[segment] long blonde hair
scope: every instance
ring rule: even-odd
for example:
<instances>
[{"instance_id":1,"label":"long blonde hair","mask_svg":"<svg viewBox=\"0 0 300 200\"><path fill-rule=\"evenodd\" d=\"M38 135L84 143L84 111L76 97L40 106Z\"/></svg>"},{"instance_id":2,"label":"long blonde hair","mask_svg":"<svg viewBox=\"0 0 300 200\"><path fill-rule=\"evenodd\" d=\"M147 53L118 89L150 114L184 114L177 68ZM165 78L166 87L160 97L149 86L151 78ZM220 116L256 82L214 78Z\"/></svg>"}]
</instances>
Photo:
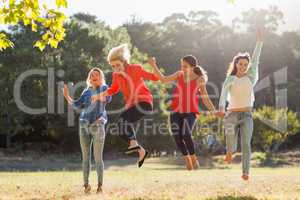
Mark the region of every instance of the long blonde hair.
<instances>
[{"instance_id":1,"label":"long blonde hair","mask_svg":"<svg viewBox=\"0 0 300 200\"><path fill-rule=\"evenodd\" d=\"M103 71L99 68L92 68L89 72L86 81L87 88L92 87L91 82L90 84L90 80L92 72L96 71L99 72L100 75L102 79L102 85L105 85L106 84L105 77Z\"/></svg>"},{"instance_id":2,"label":"long blonde hair","mask_svg":"<svg viewBox=\"0 0 300 200\"><path fill-rule=\"evenodd\" d=\"M128 63L129 63L131 56L130 51L128 47L128 44L124 44L120 45L111 49L108 54L107 59L108 63L112 63L111 62L116 60L125 61Z\"/></svg>"}]
</instances>

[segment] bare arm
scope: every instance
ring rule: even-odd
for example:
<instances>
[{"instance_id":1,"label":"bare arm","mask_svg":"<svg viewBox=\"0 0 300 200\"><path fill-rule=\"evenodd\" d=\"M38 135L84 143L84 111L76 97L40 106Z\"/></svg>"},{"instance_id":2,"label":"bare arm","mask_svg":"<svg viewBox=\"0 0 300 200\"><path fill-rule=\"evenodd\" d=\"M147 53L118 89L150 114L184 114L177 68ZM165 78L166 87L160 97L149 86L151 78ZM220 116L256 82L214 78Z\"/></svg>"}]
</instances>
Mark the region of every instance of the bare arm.
<instances>
[{"instance_id":1,"label":"bare arm","mask_svg":"<svg viewBox=\"0 0 300 200\"><path fill-rule=\"evenodd\" d=\"M64 84L63 92L64 96L68 103L69 104L71 105L73 101L74 100L70 97L68 88L66 84Z\"/></svg>"},{"instance_id":2,"label":"bare arm","mask_svg":"<svg viewBox=\"0 0 300 200\"><path fill-rule=\"evenodd\" d=\"M152 58L149 58L148 62L153 69L155 74L159 79L162 83L170 83L177 80L181 72L182 71L178 71L168 76L163 75L161 71L160 72L158 65L157 67L156 59L154 57L150 57Z\"/></svg>"},{"instance_id":3,"label":"bare arm","mask_svg":"<svg viewBox=\"0 0 300 200\"><path fill-rule=\"evenodd\" d=\"M91 99L93 103L97 101L97 100L102 101L102 102L106 100L106 97L110 96L108 93L107 89L106 91L100 93L95 95L91 96Z\"/></svg>"},{"instance_id":4,"label":"bare arm","mask_svg":"<svg viewBox=\"0 0 300 200\"><path fill-rule=\"evenodd\" d=\"M199 90L200 91L202 100L204 104L208 109L211 112L216 112L215 108L208 95L206 88L206 84L204 79L203 78L199 78L198 80Z\"/></svg>"},{"instance_id":5,"label":"bare arm","mask_svg":"<svg viewBox=\"0 0 300 200\"><path fill-rule=\"evenodd\" d=\"M120 90L117 80L117 75L114 73L112 77L112 83L110 87L106 90L105 91L98 94L92 96L91 99L93 103L97 101L97 100L104 101L105 101L107 96L111 96L119 92L119 88Z\"/></svg>"}]
</instances>

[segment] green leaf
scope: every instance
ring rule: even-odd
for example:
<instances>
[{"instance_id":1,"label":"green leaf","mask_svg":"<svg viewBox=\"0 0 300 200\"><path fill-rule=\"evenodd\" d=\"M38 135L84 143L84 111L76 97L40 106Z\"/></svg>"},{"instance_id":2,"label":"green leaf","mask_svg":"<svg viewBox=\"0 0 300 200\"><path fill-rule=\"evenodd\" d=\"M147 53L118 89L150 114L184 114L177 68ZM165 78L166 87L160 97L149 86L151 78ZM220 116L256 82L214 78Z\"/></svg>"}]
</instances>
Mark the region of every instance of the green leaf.
<instances>
[{"instance_id":1,"label":"green leaf","mask_svg":"<svg viewBox=\"0 0 300 200\"><path fill-rule=\"evenodd\" d=\"M42 39L45 41L48 40L49 37L51 37L51 33L52 32L48 31L46 33L42 35Z\"/></svg>"},{"instance_id":2,"label":"green leaf","mask_svg":"<svg viewBox=\"0 0 300 200\"><path fill-rule=\"evenodd\" d=\"M42 51L48 44L52 47L57 48L59 42L63 40L65 36L65 32L64 23L67 18L58 8L67 7L67 0L56 0L57 9L48 9L46 3L40 5L39 0L19 0L21 1L13 0L2 0L5 6L0 6L0 23L2 24L15 25L22 21L25 26L31 25L31 31L36 33L39 29L40 31L48 34L41 35L41 39L39 41L35 42L34 47L38 47ZM12 47L13 43L3 37L1 39L1 51L8 47Z\"/></svg>"},{"instance_id":3,"label":"green leaf","mask_svg":"<svg viewBox=\"0 0 300 200\"><path fill-rule=\"evenodd\" d=\"M49 41L50 46L53 48L57 48L58 44L58 41L56 39L50 38Z\"/></svg>"},{"instance_id":4,"label":"green leaf","mask_svg":"<svg viewBox=\"0 0 300 200\"><path fill-rule=\"evenodd\" d=\"M63 7L67 8L67 1L65 0L56 0L56 4L58 8Z\"/></svg>"},{"instance_id":5,"label":"green leaf","mask_svg":"<svg viewBox=\"0 0 300 200\"><path fill-rule=\"evenodd\" d=\"M31 27L33 32L37 32L37 24L33 22L32 21L32 26Z\"/></svg>"},{"instance_id":6,"label":"green leaf","mask_svg":"<svg viewBox=\"0 0 300 200\"><path fill-rule=\"evenodd\" d=\"M13 48L14 46L14 45L7 37L4 33L0 33L0 51L2 51L6 49L7 48Z\"/></svg>"},{"instance_id":7,"label":"green leaf","mask_svg":"<svg viewBox=\"0 0 300 200\"><path fill-rule=\"evenodd\" d=\"M65 33L64 32L60 32L55 34L55 38L59 41L63 40L64 36L65 38Z\"/></svg>"},{"instance_id":8,"label":"green leaf","mask_svg":"<svg viewBox=\"0 0 300 200\"><path fill-rule=\"evenodd\" d=\"M34 47L37 47L41 50L39 51L43 51L45 49L46 45L44 41L39 41L41 40L37 41L34 45Z\"/></svg>"},{"instance_id":9,"label":"green leaf","mask_svg":"<svg viewBox=\"0 0 300 200\"><path fill-rule=\"evenodd\" d=\"M9 0L9 7L11 8L15 6L15 0Z\"/></svg>"},{"instance_id":10,"label":"green leaf","mask_svg":"<svg viewBox=\"0 0 300 200\"><path fill-rule=\"evenodd\" d=\"M30 24L30 20L28 18L24 18L23 20L23 24L26 26Z\"/></svg>"}]
</instances>

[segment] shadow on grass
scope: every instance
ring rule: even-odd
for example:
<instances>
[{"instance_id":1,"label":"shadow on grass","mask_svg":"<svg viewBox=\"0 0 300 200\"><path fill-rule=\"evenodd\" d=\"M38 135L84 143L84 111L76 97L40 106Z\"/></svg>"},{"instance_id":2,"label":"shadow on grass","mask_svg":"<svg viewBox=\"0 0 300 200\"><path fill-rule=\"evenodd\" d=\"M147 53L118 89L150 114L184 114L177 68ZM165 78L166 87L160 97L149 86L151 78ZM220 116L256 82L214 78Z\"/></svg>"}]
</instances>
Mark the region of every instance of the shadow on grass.
<instances>
[{"instance_id":1,"label":"shadow on grass","mask_svg":"<svg viewBox=\"0 0 300 200\"><path fill-rule=\"evenodd\" d=\"M277 160L270 159L266 160L262 160L257 167L266 167L275 168L279 168L287 166L291 166L292 164L286 161L281 160Z\"/></svg>"},{"instance_id":2,"label":"shadow on grass","mask_svg":"<svg viewBox=\"0 0 300 200\"><path fill-rule=\"evenodd\" d=\"M0 158L0 172L4 172L21 171L25 172L46 171L82 171L82 162L79 156L67 157L63 158L60 156L57 157L53 156L38 158L26 157L16 157L4 158ZM136 158L124 158L126 159L109 160L105 160L105 169L112 167L124 167L136 164ZM94 167L94 160L92 163Z\"/></svg>"},{"instance_id":3,"label":"shadow on grass","mask_svg":"<svg viewBox=\"0 0 300 200\"><path fill-rule=\"evenodd\" d=\"M179 156L175 157L166 157L154 158L148 161L146 161L146 164L151 164L156 165L156 164L160 165L164 165L164 167L160 167L156 170L164 170L172 169L176 170L176 169L180 170L185 169L185 162L183 158ZM207 157L199 157L200 170L201 169L229 169L229 166L221 165L223 164L222 160L219 159L221 158ZM157 169L156 168L151 168L152 170L154 169L155 170ZM175 167L170 167L170 166L174 166Z\"/></svg>"},{"instance_id":4,"label":"shadow on grass","mask_svg":"<svg viewBox=\"0 0 300 200\"><path fill-rule=\"evenodd\" d=\"M40 158L23 158L18 157L14 158L4 159L0 158L0 172L5 172L20 171L24 172L47 171L81 171L82 169L81 161L80 157L68 158L63 159L63 158L48 157ZM156 158L152 159L148 159L146 160L143 168L146 168L150 170L170 171L175 170L185 170L185 164L180 159L172 158ZM124 167L135 167L138 158L121 158L123 159L109 160L104 160L105 165L105 169L114 168L118 168L122 169ZM215 165L211 162L200 161L200 169L228 169L228 167L217 165L219 166ZM91 165L94 167L94 160Z\"/></svg>"},{"instance_id":5,"label":"shadow on grass","mask_svg":"<svg viewBox=\"0 0 300 200\"><path fill-rule=\"evenodd\" d=\"M206 200L258 200L258 199L252 196L242 196L238 197L234 196L218 196L220 197L213 198L209 198Z\"/></svg>"},{"instance_id":6,"label":"shadow on grass","mask_svg":"<svg viewBox=\"0 0 300 200\"><path fill-rule=\"evenodd\" d=\"M257 154L257 152L253 160L256 160L256 166L254 167L263 167L278 168L286 166L292 166L293 164L286 159L289 158L284 156L278 155L269 155L265 153L261 153Z\"/></svg>"},{"instance_id":7,"label":"shadow on grass","mask_svg":"<svg viewBox=\"0 0 300 200\"><path fill-rule=\"evenodd\" d=\"M12 155L8 155L0 156L0 172L19 171L29 172L40 171L81 171L81 154L67 155L54 155L44 155L28 156L22 155L18 156ZM146 168L150 170L162 170L166 171L173 170L185 170L185 162L181 156L173 157L155 157L146 160L143 168ZM269 157L262 153L255 153L252 159L255 163L253 167L259 168L264 167L277 168L291 165L291 162L288 162L287 158L292 156L278 155L274 157ZM122 169L124 167L136 167L137 157L135 156L119 156L122 158L113 158L106 155L104 160L105 164L105 169L110 169L108 168L114 167ZM231 167L227 165L223 165L223 156L209 157L203 157L199 156L200 169L228 169ZM236 163L240 163L240 156L236 155ZM293 158L298 159L299 154L295 154Z\"/></svg>"},{"instance_id":8,"label":"shadow on grass","mask_svg":"<svg viewBox=\"0 0 300 200\"><path fill-rule=\"evenodd\" d=\"M230 196L219 196L215 198L209 198L205 200L258 200L258 199L252 196L239 196L241 197L232 196L228 195ZM129 199L132 200L153 200L150 198L132 198L134 199Z\"/></svg>"}]
</instances>

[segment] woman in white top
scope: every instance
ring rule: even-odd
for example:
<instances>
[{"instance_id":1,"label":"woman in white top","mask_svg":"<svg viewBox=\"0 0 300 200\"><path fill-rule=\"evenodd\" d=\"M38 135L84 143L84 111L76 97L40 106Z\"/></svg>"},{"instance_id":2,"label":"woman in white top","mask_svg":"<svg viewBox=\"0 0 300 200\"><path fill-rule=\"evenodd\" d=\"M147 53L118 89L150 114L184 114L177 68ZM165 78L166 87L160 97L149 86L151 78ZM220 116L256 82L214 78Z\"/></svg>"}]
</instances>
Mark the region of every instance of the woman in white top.
<instances>
[{"instance_id":1,"label":"woman in white top","mask_svg":"<svg viewBox=\"0 0 300 200\"><path fill-rule=\"evenodd\" d=\"M263 43L261 31L257 28L257 41L251 60L249 53L240 53L235 56L231 64L230 64L226 79L223 85L219 104L219 108L225 115L224 119L224 123L226 139L226 149L227 151L225 161L230 163L232 159L232 154L236 151L238 135L238 129L239 129L241 140L242 162L243 173L241 177L245 180L249 180L249 173L251 153L251 141L253 129L253 124L252 111L254 100L254 87L258 79L258 73L259 59ZM228 106L225 114L225 108L226 102L228 100Z\"/></svg>"}]
</instances>

